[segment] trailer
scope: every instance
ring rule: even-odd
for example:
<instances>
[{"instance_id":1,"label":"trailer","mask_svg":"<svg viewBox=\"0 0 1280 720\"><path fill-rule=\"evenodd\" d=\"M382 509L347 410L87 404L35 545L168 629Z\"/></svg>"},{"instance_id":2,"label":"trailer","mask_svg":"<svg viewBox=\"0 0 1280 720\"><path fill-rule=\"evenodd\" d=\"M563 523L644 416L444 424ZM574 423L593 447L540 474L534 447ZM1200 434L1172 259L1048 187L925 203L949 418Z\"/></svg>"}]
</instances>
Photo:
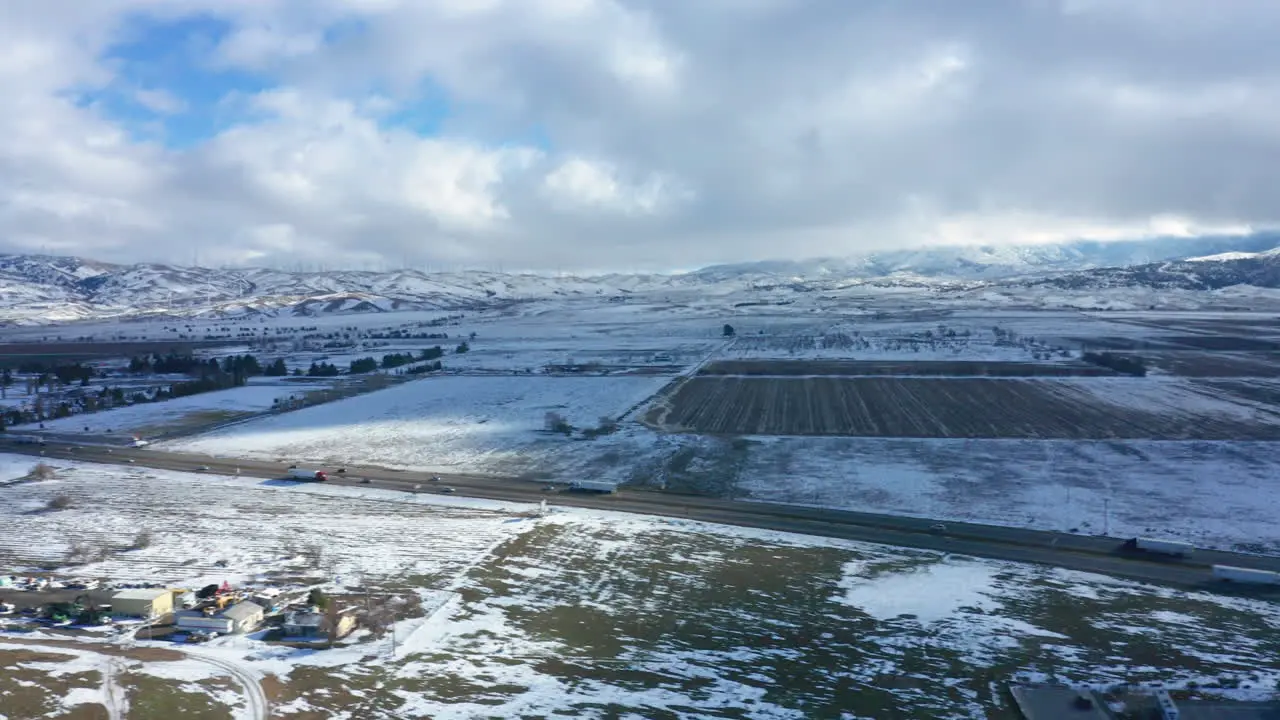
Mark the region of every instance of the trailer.
<instances>
[{"instance_id":1,"label":"trailer","mask_svg":"<svg viewBox=\"0 0 1280 720\"><path fill-rule=\"evenodd\" d=\"M605 481L580 480L571 482L569 489L575 491L588 492L592 492L608 494L616 493L618 487L617 483Z\"/></svg>"},{"instance_id":2,"label":"trailer","mask_svg":"<svg viewBox=\"0 0 1280 720\"><path fill-rule=\"evenodd\" d=\"M1195 549L1194 545L1185 542L1140 537L1133 539L1133 544L1136 549L1148 552L1180 557L1189 557L1193 554Z\"/></svg>"},{"instance_id":3,"label":"trailer","mask_svg":"<svg viewBox=\"0 0 1280 720\"><path fill-rule=\"evenodd\" d=\"M1273 571L1222 565L1213 565L1212 574L1215 579L1224 581L1253 584L1275 585L1280 584L1280 573Z\"/></svg>"},{"instance_id":4,"label":"trailer","mask_svg":"<svg viewBox=\"0 0 1280 720\"><path fill-rule=\"evenodd\" d=\"M288 470L288 477L299 480L323 482L327 480L327 472L320 470L311 470L294 467Z\"/></svg>"}]
</instances>

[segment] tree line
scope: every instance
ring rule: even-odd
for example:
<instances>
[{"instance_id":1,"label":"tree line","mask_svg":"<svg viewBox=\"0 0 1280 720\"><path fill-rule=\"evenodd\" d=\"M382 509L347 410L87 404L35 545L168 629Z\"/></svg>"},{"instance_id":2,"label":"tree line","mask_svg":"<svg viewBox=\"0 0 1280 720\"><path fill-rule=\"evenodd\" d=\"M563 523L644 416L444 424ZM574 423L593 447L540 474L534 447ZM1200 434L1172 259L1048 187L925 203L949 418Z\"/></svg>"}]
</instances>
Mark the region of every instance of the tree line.
<instances>
[{"instance_id":1,"label":"tree line","mask_svg":"<svg viewBox=\"0 0 1280 720\"><path fill-rule=\"evenodd\" d=\"M412 353L394 353L383 355L381 362L371 356L351 361L349 369L350 374L360 374L372 372L378 369L392 369L418 362L437 360L435 363L421 368L415 368L409 372L414 374L425 372L429 369L440 370L441 366L438 359L444 356L444 350L439 346L423 349L417 356Z\"/></svg>"}]
</instances>

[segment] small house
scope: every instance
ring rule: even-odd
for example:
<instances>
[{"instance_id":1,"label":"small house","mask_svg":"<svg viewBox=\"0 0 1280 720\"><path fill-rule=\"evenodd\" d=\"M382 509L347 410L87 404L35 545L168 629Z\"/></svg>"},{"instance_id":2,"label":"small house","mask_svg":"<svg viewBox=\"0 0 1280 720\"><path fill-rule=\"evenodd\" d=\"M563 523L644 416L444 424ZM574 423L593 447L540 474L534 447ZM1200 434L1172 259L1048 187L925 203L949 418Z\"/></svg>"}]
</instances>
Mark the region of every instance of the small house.
<instances>
[{"instance_id":1,"label":"small house","mask_svg":"<svg viewBox=\"0 0 1280 720\"><path fill-rule=\"evenodd\" d=\"M257 628L262 622L264 618L264 609L259 605L250 601L245 601L237 604L221 612L218 617L229 619L232 623L232 633L245 633Z\"/></svg>"},{"instance_id":2,"label":"small house","mask_svg":"<svg viewBox=\"0 0 1280 720\"><path fill-rule=\"evenodd\" d=\"M312 611L292 612L287 614L283 628L284 635L289 638L311 639L328 637L328 628L324 614ZM356 622L355 615L348 613L339 613L336 617L337 626L334 633L334 638L341 638L347 635L355 628Z\"/></svg>"},{"instance_id":3,"label":"small house","mask_svg":"<svg viewBox=\"0 0 1280 720\"><path fill-rule=\"evenodd\" d=\"M127 589L119 592L112 596L111 603L115 615L148 619L153 619L172 612L173 608L173 594L167 589Z\"/></svg>"}]
</instances>

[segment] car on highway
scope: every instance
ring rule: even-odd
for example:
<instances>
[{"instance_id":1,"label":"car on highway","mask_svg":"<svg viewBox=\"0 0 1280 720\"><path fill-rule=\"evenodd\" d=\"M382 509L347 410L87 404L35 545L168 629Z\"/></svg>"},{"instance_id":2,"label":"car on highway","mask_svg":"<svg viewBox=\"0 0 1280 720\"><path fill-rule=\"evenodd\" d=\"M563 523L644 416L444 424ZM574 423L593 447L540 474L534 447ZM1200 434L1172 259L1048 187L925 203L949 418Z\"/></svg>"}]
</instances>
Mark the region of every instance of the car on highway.
<instances>
[{"instance_id":1,"label":"car on highway","mask_svg":"<svg viewBox=\"0 0 1280 720\"><path fill-rule=\"evenodd\" d=\"M197 470L202 472L206 472L210 471L211 467L206 465L202 465L197 468Z\"/></svg>"},{"instance_id":2,"label":"car on highway","mask_svg":"<svg viewBox=\"0 0 1280 720\"><path fill-rule=\"evenodd\" d=\"M441 490L445 493L449 493L449 494L457 492L456 491L456 489L452 487L446 487Z\"/></svg>"},{"instance_id":3,"label":"car on highway","mask_svg":"<svg viewBox=\"0 0 1280 720\"><path fill-rule=\"evenodd\" d=\"M945 533L947 530L947 526L942 523L935 523L929 527L930 531L934 533Z\"/></svg>"},{"instance_id":4,"label":"car on highway","mask_svg":"<svg viewBox=\"0 0 1280 720\"><path fill-rule=\"evenodd\" d=\"M435 475L431 476L430 481L435 482L439 482L441 479L438 475Z\"/></svg>"}]
</instances>

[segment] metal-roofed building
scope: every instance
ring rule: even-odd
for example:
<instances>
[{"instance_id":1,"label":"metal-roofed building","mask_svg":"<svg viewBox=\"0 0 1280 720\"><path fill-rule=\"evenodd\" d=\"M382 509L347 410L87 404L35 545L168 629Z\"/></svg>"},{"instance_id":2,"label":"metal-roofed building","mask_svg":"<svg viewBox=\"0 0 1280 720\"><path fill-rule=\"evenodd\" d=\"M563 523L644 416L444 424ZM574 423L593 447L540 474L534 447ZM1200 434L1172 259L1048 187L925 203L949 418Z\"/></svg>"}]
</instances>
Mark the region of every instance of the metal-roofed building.
<instances>
[{"instance_id":1,"label":"metal-roofed building","mask_svg":"<svg viewBox=\"0 0 1280 720\"><path fill-rule=\"evenodd\" d=\"M150 619L164 615L171 612L173 608L172 592L166 589L130 589L120 591L111 597L112 614L117 615Z\"/></svg>"},{"instance_id":2,"label":"metal-roofed building","mask_svg":"<svg viewBox=\"0 0 1280 720\"><path fill-rule=\"evenodd\" d=\"M237 604L221 612L218 616L231 620L233 625L232 633L246 633L256 628L262 623L264 616L264 608L252 601L245 601Z\"/></svg>"}]
</instances>

